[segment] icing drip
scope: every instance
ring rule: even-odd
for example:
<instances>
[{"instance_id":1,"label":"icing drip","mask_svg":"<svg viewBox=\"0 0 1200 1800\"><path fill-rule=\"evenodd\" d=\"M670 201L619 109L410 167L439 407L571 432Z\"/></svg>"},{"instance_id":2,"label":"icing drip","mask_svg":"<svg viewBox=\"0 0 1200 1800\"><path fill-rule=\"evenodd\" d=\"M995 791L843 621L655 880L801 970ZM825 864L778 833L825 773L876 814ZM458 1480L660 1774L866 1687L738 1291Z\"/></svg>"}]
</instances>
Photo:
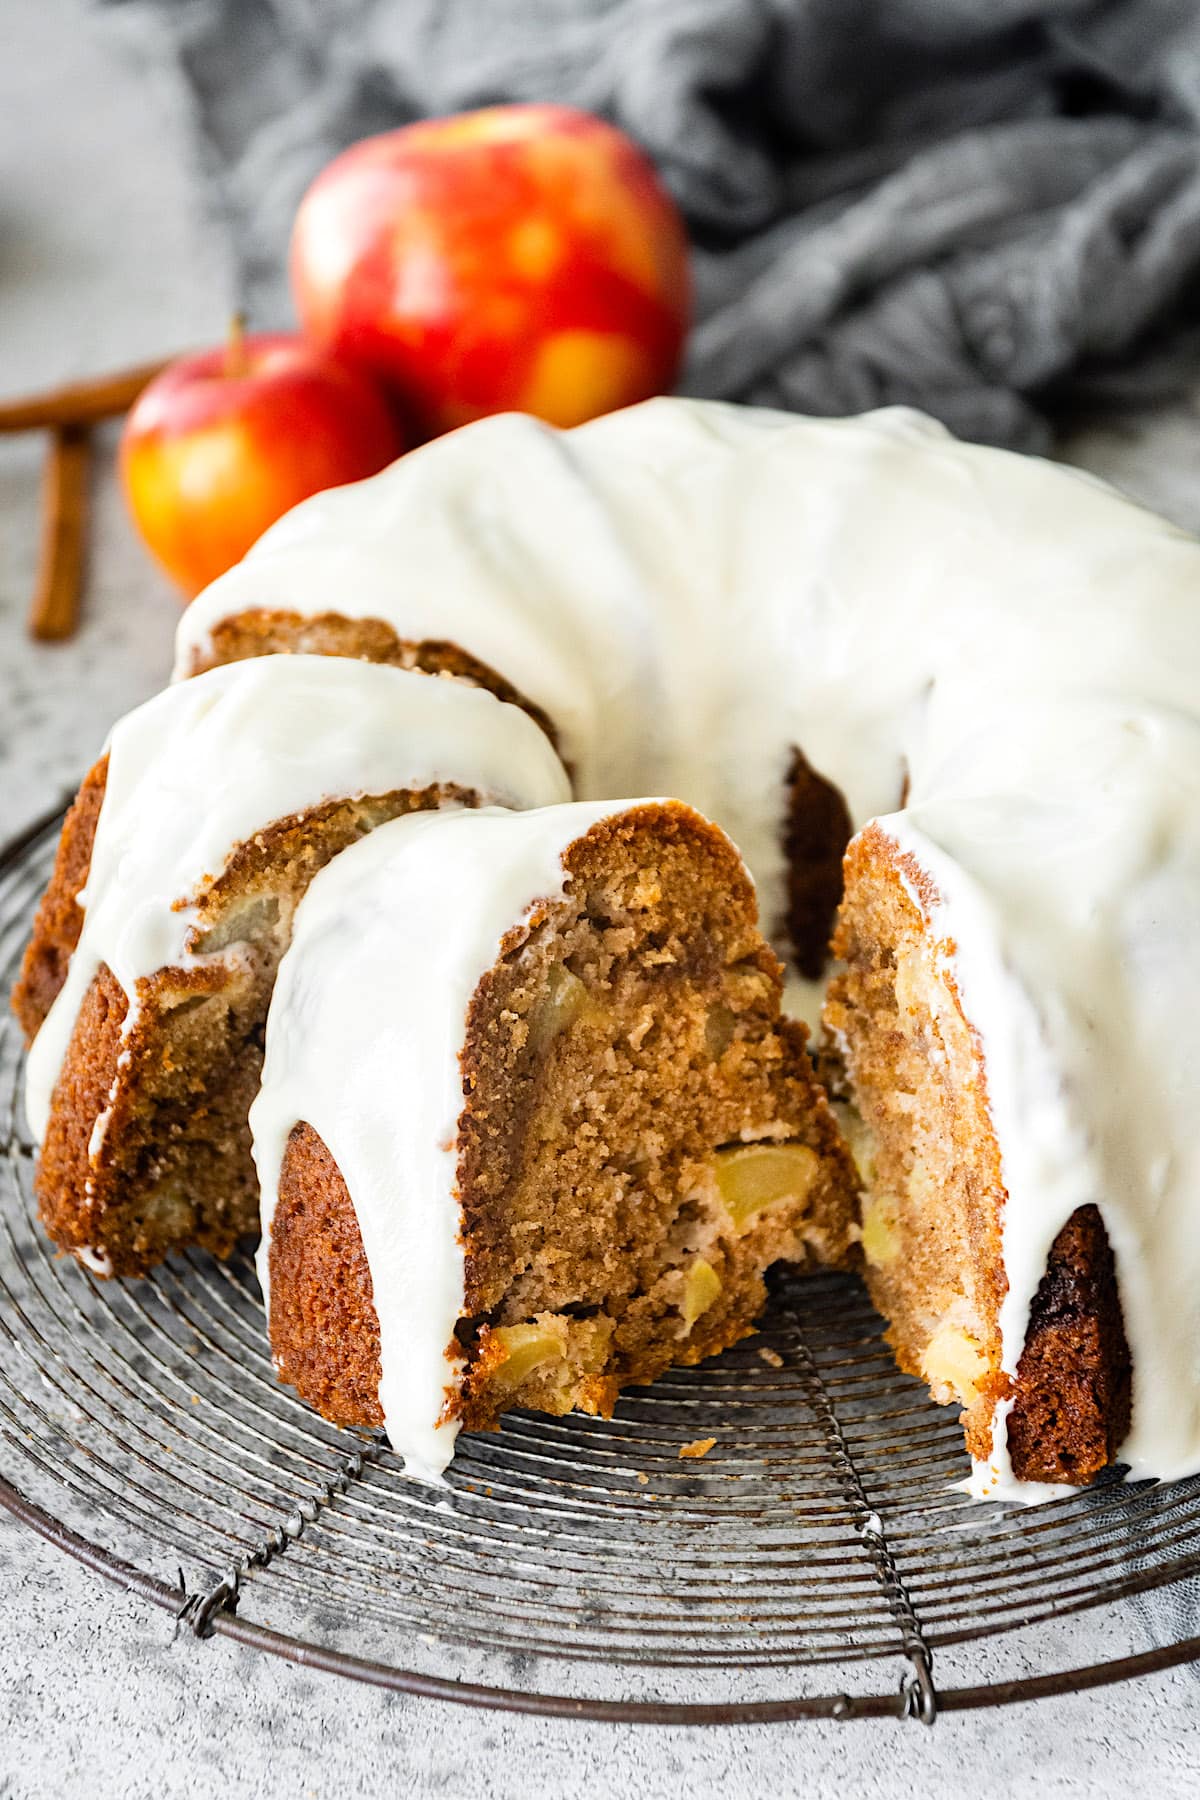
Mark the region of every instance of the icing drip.
<instances>
[{"instance_id":1,"label":"icing drip","mask_svg":"<svg viewBox=\"0 0 1200 1800\"><path fill-rule=\"evenodd\" d=\"M463 1309L463 1267L457 1194L458 1122L464 1100L459 1059L470 1002L481 977L496 962L502 940L537 900L558 897L564 888L563 852L599 820L621 808L606 803L559 806L517 814L491 809L413 815L384 824L318 873L297 910L292 944L282 961L269 1016L262 1086L250 1115L264 1226L257 1267L269 1310L269 1248L285 1146L294 1124L305 1121L319 1134L337 1163L354 1205L372 1281L381 1345L380 1401L390 1439L411 1475L436 1481L450 1460L459 1426L443 1412L457 1372L446 1352Z\"/></svg>"},{"instance_id":2,"label":"icing drip","mask_svg":"<svg viewBox=\"0 0 1200 1800\"><path fill-rule=\"evenodd\" d=\"M389 621L402 638L451 640L500 671L555 721L582 799L650 790L678 795L716 820L736 840L757 880L767 928L783 917L782 792L793 747L842 791L856 827L877 815L933 874L943 898L933 928L958 946L966 1004L984 1054L1006 1177L1004 1365L1015 1368L1046 1249L1081 1198L1099 1204L1113 1246L1135 1372L1132 1431L1122 1453L1138 1475L1173 1476L1200 1469L1200 1174L1191 1115L1200 1076L1200 551L1191 539L1090 478L1031 459L957 443L934 424L899 410L832 422L699 402L658 400L562 434L520 416L491 419L427 446L373 480L305 502L190 608L179 628L179 668L187 669L221 618L255 606L304 614L336 609ZM994 1463L1004 1485L1004 1417L998 1414Z\"/></svg>"},{"instance_id":3,"label":"icing drip","mask_svg":"<svg viewBox=\"0 0 1200 1800\"><path fill-rule=\"evenodd\" d=\"M233 849L277 821L301 814L333 798L354 798L445 783L514 805L541 804L568 797L567 777L543 732L522 710L468 686L390 667L316 656L273 656L222 667L158 695L115 725L108 746L108 773L86 887L80 897L85 919L68 977L29 1051L25 1107L36 1141L44 1136L53 1091L82 1000L102 963L108 966L131 1001L124 1028L127 1035L136 1015L138 982L164 967L188 967L196 898L224 867ZM105 1114L92 1132L95 1149L102 1143ZM227 960L239 953L236 945L215 953Z\"/></svg>"}]
</instances>

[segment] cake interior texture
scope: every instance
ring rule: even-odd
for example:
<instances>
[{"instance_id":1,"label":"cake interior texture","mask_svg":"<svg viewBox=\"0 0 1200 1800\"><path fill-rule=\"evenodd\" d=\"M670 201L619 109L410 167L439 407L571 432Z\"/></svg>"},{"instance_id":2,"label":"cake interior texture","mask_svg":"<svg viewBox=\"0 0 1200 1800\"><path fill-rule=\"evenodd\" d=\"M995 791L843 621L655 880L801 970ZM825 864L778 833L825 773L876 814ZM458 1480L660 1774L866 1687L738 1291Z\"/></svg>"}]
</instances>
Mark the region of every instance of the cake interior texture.
<instances>
[{"instance_id":1,"label":"cake interior texture","mask_svg":"<svg viewBox=\"0 0 1200 1800\"><path fill-rule=\"evenodd\" d=\"M294 909L314 874L336 853L387 818L474 795L437 787L327 803L299 817L278 821L232 850L223 870L178 904L194 906L185 962L139 981L132 1024L127 1026L130 997L103 963L81 1004L61 1070L36 1176L40 1216L55 1243L84 1254L98 1274L141 1275L175 1248L192 1243L226 1257L241 1237L258 1229L258 1197L247 1118L261 1075L265 1021L278 963L288 943ZM75 898L84 884L104 791L104 761L93 768L66 820L54 871L42 902L12 1004L31 1041L61 986L84 916Z\"/></svg>"},{"instance_id":2,"label":"cake interior texture","mask_svg":"<svg viewBox=\"0 0 1200 1800\"><path fill-rule=\"evenodd\" d=\"M871 826L853 842L846 860L846 891L833 950L846 966L831 984L825 1019L840 1047L863 1130L859 1152L864 1178L862 1241L866 1280L902 1369L926 1381L936 1400L960 1405L970 1454L988 1461L996 1402L1009 1401L1008 1448L1015 1477L1025 1481L1078 1483L1089 1480L1114 1458L1129 1428L1131 1372L1112 1251L1097 1207L1080 1207L1057 1235L1032 1309L1024 1348L1014 1375L1004 1372L999 1319L1006 1290L1002 1238L1006 1194L987 1102L986 1069L950 969L936 956L911 886L921 872L901 869L886 833Z\"/></svg>"},{"instance_id":3,"label":"cake interior texture","mask_svg":"<svg viewBox=\"0 0 1200 1800\"><path fill-rule=\"evenodd\" d=\"M606 819L567 849L565 890L512 929L473 994L460 1058L463 1099L456 1146L466 1294L453 1346L465 1372L446 1404L466 1427L490 1428L509 1406L609 1414L620 1388L714 1354L750 1332L765 1303L765 1273L774 1262L844 1265L854 1257L855 1176L829 1107L810 1070L803 1027L780 1019L781 968L758 932L753 889L726 838L687 808L647 806ZM370 1276L347 1184L313 1126L297 1123L284 1156L270 1249L272 1343L279 1372L328 1417L345 1424L379 1425L380 1338Z\"/></svg>"}]
</instances>

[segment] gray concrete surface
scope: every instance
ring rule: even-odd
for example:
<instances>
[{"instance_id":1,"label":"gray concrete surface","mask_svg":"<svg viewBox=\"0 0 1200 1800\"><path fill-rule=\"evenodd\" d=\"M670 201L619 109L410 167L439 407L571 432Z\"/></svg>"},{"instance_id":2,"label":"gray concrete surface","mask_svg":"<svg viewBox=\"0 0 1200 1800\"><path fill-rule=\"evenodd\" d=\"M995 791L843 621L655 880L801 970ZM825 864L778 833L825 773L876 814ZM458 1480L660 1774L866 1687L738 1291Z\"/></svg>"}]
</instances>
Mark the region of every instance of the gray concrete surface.
<instances>
[{"instance_id":1,"label":"gray concrete surface","mask_svg":"<svg viewBox=\"0 0 1200 1800\"><path fill-rule=\"evenodd\" d=\"M944 1719L933 1732L888 1724L701 1731L608 1728L469 1714L301 1672L224 1642L173 1641L166 1617L123 1595L0 1515L0 1800L183 1796L222 1792L251 1796L432 1795L597 1800L613 1797L875 1797L1119 1795L1133 1787L1172 1800L1200 1789L1200 1687L1190 1671L1014 1711ZM74 0L4 0L0 8L0 393L11 393L216 336L228 307L228 265L219 221L200 212L183 96L156 50L153 23L133 4L96 24ZM176 601L145 561L122 516L109 462L99 471L93 562L84 630L68 647L33 647L21 630L34 570L39 445L0 444L0 839L39 813L90 761L111 718L159 685L167 668ZM1200 417L1186 406L1164 417L1075 435L1066 452L1134 488L1186 523L1200 526ZM1054 1646L1065 1661L1103 1660L1111 1646L1111 1620L1063 1621ZM1157 1602L1122 1617L1135 1648L1167 1640L1191 1614Z\"/></svg>"}]
</instances>

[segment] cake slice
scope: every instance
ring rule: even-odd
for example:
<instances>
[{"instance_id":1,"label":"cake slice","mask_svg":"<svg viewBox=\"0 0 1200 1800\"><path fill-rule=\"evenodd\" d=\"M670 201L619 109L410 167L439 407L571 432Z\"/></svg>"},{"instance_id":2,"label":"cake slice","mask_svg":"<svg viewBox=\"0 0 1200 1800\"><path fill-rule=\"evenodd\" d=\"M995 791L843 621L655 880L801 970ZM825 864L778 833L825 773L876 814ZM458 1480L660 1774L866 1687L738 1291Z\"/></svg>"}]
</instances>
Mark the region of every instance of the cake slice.
<instances>
[{"instance_id":1,"label":"cake slice","mask_svg":"<svg viewBox=\"0 0 1200 1800\"><path fill-rule=\"evenodd\" d=\"M895 820L871 825L853 840L846 859L846 889L833 949L845 966L831 983L824 1019L841 1055L862 1126L858 1146L865 1184L861 1238L867 1283L901 1368L927 1382L936 1401L960 1406L978 1495L1010 1491L1010 1479L1033 1484L1084 1484L1115 1459L1130 1429L1131 1365L1112 1249L1097 1205L1079 1205L1033 1259L1042 1272L1030 1297L1018 1361L1005 1367L1002 1314L1009 1291L1004 1227L1009 1198L993 1103L1000 1073L989 1066L964 993L963 953L976 926L960 908L954 938L937 923L944 902L926 852L900 846Z\"/></svg>"},{"instance_id":2,"label":"cake slice","mask_svg":"<svg viewBox=\"0 0 1200 1800\"><path fill-rule=\"evenodd\" d=\"M721 831L679 802L559 805L519 815L490 809L396 820L319 875L300 907L270 1013L262 1089L250 1114L264 1202L260 1269L277 1372L327 1417L344 1425L384 1426L413 1474L434 1476L448 1463L459 1427L490 1429L508 1407L609 1414L620 1389L713 1354L749 1333L765 1302L764 1273L775 1262L843 1264L853 1255L854 1170L805 1053L803 1027L780 1019L781 967L759 932L753 887L736 851Z\"/></svg>"},{"instance_id":3,"label":"cake slice","mask_svg":"<svg viewBox=\"0 0 1200 1800\"><path fill-rule=\"evenodd\" d=\"M258 1084L267 1004L298 901L318 868L385 819L448 804L473 805L483 798L519 805L559 800L570 790L547 738L522 710L453 681L347 660L298 654L231 665L166 690L119 722L69 815L13 1000L30 1040L25 1109L40 1152L36 1181L41 1217L52 1238L101 1274L140 1274L176 1247L195 1243L223 1256L257 1224L257 1194L246 1115Z\"/></svg>"}]
</instances>

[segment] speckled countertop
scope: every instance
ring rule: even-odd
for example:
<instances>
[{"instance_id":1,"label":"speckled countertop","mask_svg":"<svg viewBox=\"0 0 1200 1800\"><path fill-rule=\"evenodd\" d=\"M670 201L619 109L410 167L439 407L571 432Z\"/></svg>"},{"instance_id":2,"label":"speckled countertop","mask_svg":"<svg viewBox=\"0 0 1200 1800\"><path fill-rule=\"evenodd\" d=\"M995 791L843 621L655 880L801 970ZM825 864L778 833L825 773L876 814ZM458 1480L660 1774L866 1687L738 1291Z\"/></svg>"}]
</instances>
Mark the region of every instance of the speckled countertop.
<instances>
[{"instance_id":1,"label":"speckled countertop","mask_svg":"<svg viewBox=\"0 0 1200 1800\"><path fill-rule=\"evenodd\" d=\"M1194 1795L1200 1782L1200 1680L1190 1671L1013 1711L943 1719L933 1732L889 1723L700 1731L586 1726L472 1714L361 1688L280 1664L221 1640L172 1642L168 1619L113 1589L0 1515L0 1800L41 1800L50 1795L145 1799L224 1791L253 1796L510 1795L526 1800L600 1800L607 1796L838 1797L1121 1795L1134 1785L1155 1796ZM185 129L187 97L176 88L147 16L134 4L95 20L76 0L4 0L0 12L0 392L13 393L212 339L223 329L230 281L220 221L202 215ZM108 453L99 472L85 626L63 647L34 647L22 631L36 557L39 443L0 443L0 840L15 832L76 783L114 717L158 686L167 674L176 602L144 560L123 519ZM1167 415L1077 435L1063 450L1200 528L1200 411L1182 407ZM1192 1593L1143 1602L1120 1619L1129 1648L1144 1648L1199 1629L1200 1607ZM1112 1642L1112 1619L1086 1616L1057 1625L1044 1649L1061 1667L1105 1659Z\"/></svg>"}]
</instances>

